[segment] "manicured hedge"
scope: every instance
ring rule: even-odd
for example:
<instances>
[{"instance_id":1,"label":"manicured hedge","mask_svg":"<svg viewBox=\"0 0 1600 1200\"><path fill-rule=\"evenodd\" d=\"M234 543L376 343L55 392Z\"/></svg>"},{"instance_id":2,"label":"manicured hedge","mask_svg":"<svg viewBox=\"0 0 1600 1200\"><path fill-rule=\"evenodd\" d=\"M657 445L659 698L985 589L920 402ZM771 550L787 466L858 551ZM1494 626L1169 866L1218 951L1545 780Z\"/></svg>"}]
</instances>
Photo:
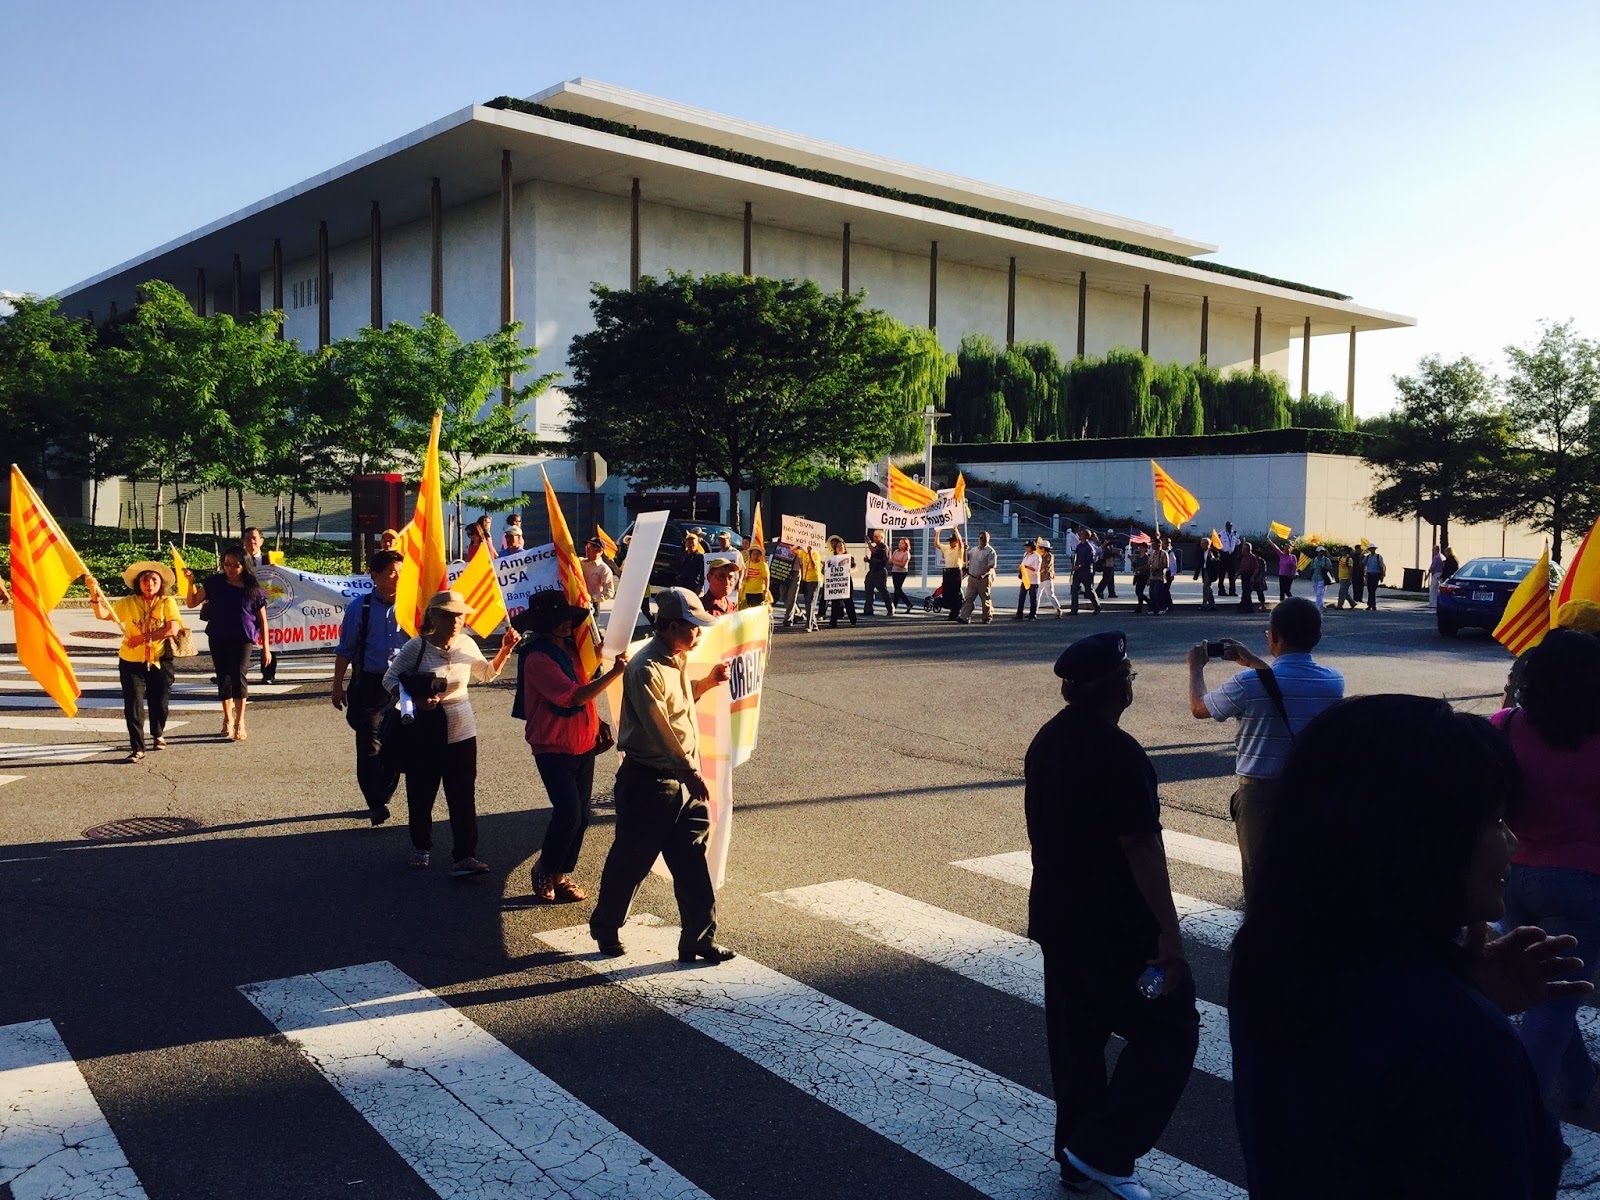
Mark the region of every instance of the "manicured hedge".
<instances>
[{"instance_id":1,"label":"manicured hedge","mask_svg":"<svg viewBox=\"0 0 1600 1200\"><path fill-rule=\"evenodd\" d=\"M991 223L1068 240L1341 301L1352 299L1347 295L1220 264L1063 228L847 177L748 154L721 147L506 96L489 101L485 107L535 116L720 160Z\"/></svg>"},{"instance_id":2,"label":"manicured hedge","mask_svg":"<svg viewBox=\"0 0 1600 1200\"><path fill-rule=\"evenodd\" d=\"M1308 453L1360 456L1366 445L1365 434L1329 429L1282 428L1243 433L1190 436L1109 438L1039 441L1024 443L942 443L936 446L936 458L943 463L1012 463L1133 458L1172 458L1217 455Z\"/></svg>"}]
</instances>

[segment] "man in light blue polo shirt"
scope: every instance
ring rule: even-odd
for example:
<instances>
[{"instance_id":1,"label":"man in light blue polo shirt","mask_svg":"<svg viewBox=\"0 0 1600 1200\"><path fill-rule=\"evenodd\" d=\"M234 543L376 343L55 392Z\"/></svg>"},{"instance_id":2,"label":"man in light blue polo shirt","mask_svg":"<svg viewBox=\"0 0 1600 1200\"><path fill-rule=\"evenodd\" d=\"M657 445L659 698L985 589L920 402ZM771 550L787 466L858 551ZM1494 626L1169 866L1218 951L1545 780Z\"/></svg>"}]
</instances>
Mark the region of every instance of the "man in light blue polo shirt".
<instances>
[{"instance_id":1,"label":"man in light blue polo shirt","mask_svg":"<svg viewBox=\"0 0 1600 1200\"><path fill-rule=\"evenodd\" d=\"M410 637L396 623L394 605L402 555L392 550L374 551L369 564L374 590L346 606L336 655L331 700L334 709L346 711L346 719L355 734L357 781L367 805L371 824L380 825L390 817L388 804L398 785L399 775L381 758L377 731L390 698L381 684L392 654L407 643ZM348 690L345 683L346 674L353 665L355 670Z\"/></svg>"},{"instance_id":2,"label":"man in light blue polo shirt","mask_svg":"<svg viewBox=\"0 0 1600 1200\"><path fill-rule=\"evenodd\" d=\"M1236 826L1247 903L1252 891L1252 865L1257 863L1276 799L1276 784L1297 736L1315 716L1344 697L1344 680L1339 671L1316 664L1311 655L1321 636L1321 611L1314 602L1301 596L1282 600L1271 612L1266 643L1272 663L1261 660L1240 643L1230 640L1221 641L1222 657L1246 668L1209 692L1203 681L1209 643L1201 642L1188 651L1190 713L1196 718L1222 721L1238 717L1236 784L1230 807Z\"/></svg>"}]
</instances>

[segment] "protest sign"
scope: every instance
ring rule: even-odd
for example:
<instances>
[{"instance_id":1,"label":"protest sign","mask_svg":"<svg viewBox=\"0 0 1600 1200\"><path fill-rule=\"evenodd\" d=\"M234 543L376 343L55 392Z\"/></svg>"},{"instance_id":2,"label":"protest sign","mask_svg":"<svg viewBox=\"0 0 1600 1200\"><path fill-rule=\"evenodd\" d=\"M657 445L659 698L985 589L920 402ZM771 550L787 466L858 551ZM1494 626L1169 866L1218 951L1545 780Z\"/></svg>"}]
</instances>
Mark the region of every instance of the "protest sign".
<instances>
[{"instance_id":1,"label":"protest sign","mask_svg":"<svg viewBox=\"0 0 1600 1200\"><path fill-rule=\"evenodd\" d=\"M804 548L816 552L826 549L826 528L824 523L796 516L785 515L781 519L780 540L792 546Z\"/></svg>"},{"instance_id":2,"label":"protest sign","mask_svg":"<svg viewBox=\"0 0 1600 1200\"><path fill-rule=\"evenodd\" d=\"M351 602L373 589L370 575L334 576L269 565L256 570L266 598L270 640L274 651L330 649L337 645L344 608ZM534 592L559 587L554 549L550 544L501 556L492 563L510 616L526 609L528 597ZM464 561L450 564L447 575L452 585L466 568Z\"/></svg>"},{"instance_id":3,"label":"protest sign","mask_svg":"<svg viewBox=\"0 0 1600 1200\"><path fill-rule=\"evenodd\" d=\"M965 518L964 504L951 496L942 496L931 504L915 509L904 509L877 494L868 493L866 497L866 527L889 530L930 529L945 529L960 525Z\"/></svg>"},{"instance_id":4,"label":"protest sign","mask_svg":"<svg viewBox=\"0 0 1600 1200\"><path fill-rule=\"evenodd\" d=\"M851 575L852 556L846 555L825 557L822 562L823 572L823 595L825 600L843 600L850 597L852 588Z\"/></svg>"}]
</instances>

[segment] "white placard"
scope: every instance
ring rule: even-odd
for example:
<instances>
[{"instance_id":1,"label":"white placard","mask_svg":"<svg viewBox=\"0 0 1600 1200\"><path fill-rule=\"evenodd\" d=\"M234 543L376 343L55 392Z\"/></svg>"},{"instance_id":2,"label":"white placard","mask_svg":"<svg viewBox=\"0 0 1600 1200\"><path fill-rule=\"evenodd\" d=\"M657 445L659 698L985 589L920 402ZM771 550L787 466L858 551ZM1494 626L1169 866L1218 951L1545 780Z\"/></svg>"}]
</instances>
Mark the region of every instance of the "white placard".
<instances>
[{"instance_id":1,"label":"white placard","mask_svg":"<svg viewBox=\"0 0 1600 1200\"><path fill-rule=\"evenodd\" d=\"M781 518L780 531L780 540L792 546L805 548L815 552L823 551L826 546L826 528L824 523L796 516L785 515Z\"/></svg>"},{"instance_id":2,"label":"white placard","mask_svg":"<svg viewBox=\"0 0 1600 1200\"><path fill-rule=\"evenodd\" d=\"M905 509L876 494L868 493L866 497L866 527L889 530L942 529L958 526L965 518L964 505L950 497L942 497L930 504L916 509Z\"/></svg>"},{"instance_id":3,"label":"white placard","mask_svg":"<svg viewBox=\"0 0 1600 1200\"><path fill-rule=\"evenodd\" d=\"M614 592L613 604L606 628L601 651L603 656L612 657L626 649L633 636L644 596L669 514L665 509L641 514L636 519L628 544L628 548Z\"/></svg>"},{"instance_id":4,"label":"white placard","mask_svg":"<svg viewBox=\"0 0 1600 1200\"><path fill-rule=\"evenodd\" d=\"M823 595L826 600L843 600L850 597L852 588L851 575L851 555L840 555L823 558Z\"/></svg>"}]
</instances>

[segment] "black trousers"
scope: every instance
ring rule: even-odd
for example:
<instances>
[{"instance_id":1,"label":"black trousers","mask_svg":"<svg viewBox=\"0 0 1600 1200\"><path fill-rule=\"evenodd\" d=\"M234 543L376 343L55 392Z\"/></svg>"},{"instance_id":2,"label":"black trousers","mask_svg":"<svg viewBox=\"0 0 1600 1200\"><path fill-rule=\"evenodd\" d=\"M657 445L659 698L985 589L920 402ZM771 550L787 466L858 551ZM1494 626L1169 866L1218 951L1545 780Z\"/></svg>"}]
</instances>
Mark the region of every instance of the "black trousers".
<instances>
[{"instance_id":1,"label":"black trousers","mask_svg":"<svg viewBox=\"0 0 1600 1200\"><path fill-rule=\"evenodd\" d=\"M1102 568L1101 577L1096 587L1096 594L1103 598L1116 598L1114 566L1107 565Z\"/></svg>"},{"instance_id":2,"label":"black trousers","mask_svg":"<svg viewBox=\"0 0 1600 1200\"><path fill-rule=\"evenodd\" d=\"M1223 554L1222 567L1218 580L1225 578L1227 587L1219 589L1223 594L1232 595L1236 594L1242 550L1236 549Z\"/></svg>"},{"instance_id":3,"label":"black trousers","mask_svg":"<svg viewBox=\"0 0 1600 1200\"><path fill-rule=\"evenodd\" d=\"M1183 1093L1198 1046L1199 1026L1193 980L1189 973L1171 993L1151 1000L1140 995L1135 984L1145 965L1137 956L1117 964L1086 961L1081 951L1045 943L1043 950L1045 1009L1048 1051L1057 1111L1055 1150L1067 1149L1094 1168L1115 1175L1132 1175L1136 1160L1156 1145ZM1112 1033L1127 1040L1113 1072L1107 1079L1105 1053Z\"/></svg>"},{"instance_id":4,"label":"black trousers","mask_svg":"<svg viewBox=\"0 0 1600 1200\"><path fill-rule=\"evenodd\" d=\"M1146 591L1150 578L1148 574L1136 574L1132 577L1136 600L1136 612L1142 611L1148 602Z\"/></svg>"},{"instance_id":5,"label":"black trousers","mask_svg":"<svg viewBox=\"0 0 1600 1200\"><path fill-rule=\"evenodd\" d=\"M408 763L405 774L410 834L414 850L432 851L433 805L442 782L452 834L452 861L457 862L476 856L478 836L475 796L477 745L476 737L453 743L446 743L443 711L438 709L418 715L411 727L412 744L408 749Z\"/></svg>"},{"instance_id":6,"label":"black trousers","mask_svg":"<svg viewBox=\"0 0 1600 1200\"><path fill-rule=\"evenodd\" d=\"M851 626L857 625L857 615L852 591L852 594L842 599L835 599L829 602L830 606L830 628L837 628L841 615L847 615Z\"/></svg>"},{"instance_id":7,"label":"black trousers","mask_svg":"<svg viewBox=\"0 0 1600 1200\"><path fill-rule=\"evenodd\" d=\"M865 604L865 615L872 617L875 597L881 595L886 614L893 616L894 606L887 587L887 573L880 569L869 569L865 575L864 586L866 595Z\"/></svg>"},{"instance_id":8,"label":"black trousers","mask_svg":"<svg viewBox=\"0 0 1600 1200\"><path fill-rule=\"evenodd\" d=\"M168 719L170 698L174 674L171 657L165 657L150 666L118 658L119 678L124 704L124 713L131 750L142 751L146 749L144 734L145 712L147 706L151 739L162 737Z\"/></svg>"},{"instance_id":9,"label":"black trousers","mask_svg":"<svg viewBox=\"0 0 1600 1200\"><path fill-rule=\"evenodd\" d=\"M1365 579L1367 603L1368 610L1377 610L1377 590L1381 576L1374 574L1367 574Z\"/></svg>"},{"instance_id":10,"label":"black trousers","mask_svg":"<svg viewBox=\"0 0 1600 1200\"><path fill-rule=\"evenodd\" d=\"M1280 600L1290 598L1292 594L1293 575L1285 575L1280 573L1278 577L1279 584Z\"/></svg>"},{"instance_id":11,"label":"black trousers","mask_svg":"<svg viewBox=\"0 0 1600 1200\"><path fill-rule=\"evenodd\" d=\"M250 658L251 643L242 639L232 639L208 638L210 653L217 681L219 698L223 700L239 700L247 698L247 674Z\"/></svg>"},{"instance_id":12,"label":"black trousers","mask_svg":"<svg viewBox=\"0 0 1600 1200\"><path fill-rule=\"evenodd\" d=\"M584 836L592 815L592 798L595 756L591 754L536 753L533 757L553 810L541 847L540 866L548 874L566 874L575 869L582 847Z\"/></svg>"},{"instance_id":13,"label":"black trousers","mask_svg":"<svg viewBox=\"0 0 1600 1200\"><path fill-rule=\"evenodd\" d=\"M952 620L957 616L963 603L962 589L962 569L947 567L943 571L941 587L941 599L948 610L948 615Z\"/></svg>"},{"instance_id":14,"label":"black trousers","mask_svg":"<svg viewBox=\"0 0 1600 1200\"><path fill-rule=\"evenodd\" d=\"M903 604L908 612L912 609L912 601L904 592L904 584L908 571L893 571L890 576L893 587L893 596L896 604Z\"/></svg>"},{"instance_id":15,"label":"black trousers","mask_svg":"<svg viewBox=\"0 0 1600 1200\"><path fill-rule=\"evenodd\" d=\"M357 784L369 809L376 810L388 805L398 787L400 773L380 755L379 728L390 698L382 685L382 674L366 672L356 677L347 692L347 721L354 731Z\"/></svg>"},{"instance_id":16,"label":"black trousers","mask_svg":"<svg viewBox=\"0 0 1600 1200\"><path fill-rule=\"evenodd\" d=\"M715 897L705 857L710 831L710 816L707 802L690 800L685 786L673 777L623 761L615 780L616 835L603 868L599 893L589 927L594 933L614 936L626 920L637 889L660 854L672 874L681 927L680 944L687 946L712 940L716 932Z\"/></svg>"},{"instance_id":17,"label":"black trousers","mask_svg":"<svg viewBox=\"0 0 1600 1200\"><path fill-rule=\"evenodd\" d=\"M1024 615L1024 606L1029 610L1027 614L1030 619L1036 618L1039 589L1039 585L1036 583L1019 588L1018 606L1016 615L1020 620Z\"/></svg>"},{"instance_id":18,"label":"black trousers","mask_svg":"<svg viewBox=\"0 0 1600 1200\"><path fill-rule=\"evenodd\" d=\"M1072 592L1070 602L1070 612L1077 614L1080 594L1091 603L1094 612L1100 612L1100 605L1094 591L1093 568L1074 568L1072 576Z\"/></svg>"}]
</instances>

